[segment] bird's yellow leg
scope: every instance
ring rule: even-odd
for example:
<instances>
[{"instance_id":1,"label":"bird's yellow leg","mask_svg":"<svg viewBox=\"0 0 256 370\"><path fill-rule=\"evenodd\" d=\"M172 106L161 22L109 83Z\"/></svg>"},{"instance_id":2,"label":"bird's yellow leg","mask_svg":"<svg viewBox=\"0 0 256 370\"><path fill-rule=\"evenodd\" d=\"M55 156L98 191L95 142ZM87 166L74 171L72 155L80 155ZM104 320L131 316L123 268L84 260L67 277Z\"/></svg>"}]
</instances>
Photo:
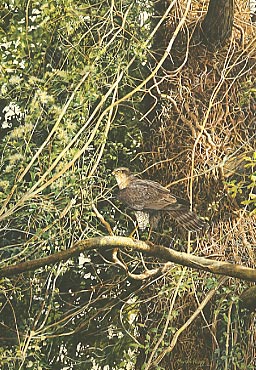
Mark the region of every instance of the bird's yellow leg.
<instances>
[{"instance_id":1,"label":"bird's yellow leg","mask_svg":"<svg viewBox=\"0 0 256 370\"><path fill-rule=\"evenodd\" d=\"M130 234L129 237L132 238L134 237L134 235L138 230L138 225L137 225Z\"/></svg>"},{"instance_id":2,"label":"bird's yellow leg","mask_svg":"<svg viewBox=\"0 0 256 370\"><path fill-rule=\"evenodd\" d=\"M153 228L150 226L149 228L148 235L146 241L149 241L152 233Z\"/></svg>"}]
</instances>

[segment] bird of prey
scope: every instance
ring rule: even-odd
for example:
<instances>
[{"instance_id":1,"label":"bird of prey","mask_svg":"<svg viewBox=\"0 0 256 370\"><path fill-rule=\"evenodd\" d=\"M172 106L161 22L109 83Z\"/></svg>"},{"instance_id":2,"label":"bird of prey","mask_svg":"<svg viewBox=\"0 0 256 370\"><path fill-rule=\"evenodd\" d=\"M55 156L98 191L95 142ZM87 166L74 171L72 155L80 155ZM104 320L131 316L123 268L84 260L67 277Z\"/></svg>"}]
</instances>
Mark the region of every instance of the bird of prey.
<instances>
[{"instance_id":1,"label":"bird of prey","mask_svg":"<svg viewBox=\"0 0 256 370\"><path fill-rule=\"evenodd\" d=\"M119 167L112 172L116 179L119 188L118 199L129 207L135 211L135 215L138 223L138 227L143 230L150 224L151 226L151 219L158 216L160 212L167 211L170 215L173 218L188 231L198 231L206 227L207 224L197 216L194 212L190 211L190 204L185 200L171 194L169 190L157 182L149 180L141 179L132 174L128 168L124 167Z\"/></svg>"}]
</instances>

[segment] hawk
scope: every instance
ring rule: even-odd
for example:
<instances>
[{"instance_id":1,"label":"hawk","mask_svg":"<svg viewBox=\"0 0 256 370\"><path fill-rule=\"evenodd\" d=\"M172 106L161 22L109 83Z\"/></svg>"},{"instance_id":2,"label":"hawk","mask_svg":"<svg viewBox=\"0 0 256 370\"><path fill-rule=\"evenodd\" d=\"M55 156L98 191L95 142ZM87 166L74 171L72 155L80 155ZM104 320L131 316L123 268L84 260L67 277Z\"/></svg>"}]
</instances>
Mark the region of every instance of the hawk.
<instances>
[{"instance_id":1,"label":"hawk","mask_svg":"<svg viewBox=\"0 0 256 370\"><path fill-rule=\"evenodd\" d=\"M190 211L190 206L189 202L181 198L172 195L169 190L157 182L149 180L141 179L132 174L128 168L124 167L120 167L115 169L112 173L115 177L119 188L118 199L129 207L135 211L135 215L138 223L138 227L143 230L150 224L152 227L152 220L156 219L161 211L167 211L170 215L173 218L188 231L198 231L206 227L207 224L197 216L194 212Z\"/></svg>"}]
</instances>

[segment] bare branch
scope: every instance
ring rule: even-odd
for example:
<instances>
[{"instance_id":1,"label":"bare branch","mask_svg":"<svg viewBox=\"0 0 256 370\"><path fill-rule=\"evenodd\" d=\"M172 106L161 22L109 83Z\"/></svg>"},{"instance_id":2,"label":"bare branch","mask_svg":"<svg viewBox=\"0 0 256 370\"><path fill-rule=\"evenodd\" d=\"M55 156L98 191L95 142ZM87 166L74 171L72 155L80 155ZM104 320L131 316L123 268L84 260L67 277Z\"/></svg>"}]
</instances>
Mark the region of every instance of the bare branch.
<instances>
[{"instance_id":1,"label":"bare branch","mask_svg":"<svg viewBox=\"0 0 256 370\"><path fill-rule=\"evenodd\" d=\"M174 348L180 335L181 335L183 331L187 329L188 327L197 317L203 310L208 302L210 301L216 292L220 287L226 280L227 279L226 277L222 277L219 281L217 286L210 290L206 296L195 311L187 321L176 331L175 335L174 335L169 347L162 351L153 364L154 366L158 364L163 358L166 354L171 352Z\"/></svg>"},{"instance_id":2,"label":"bare branch","mask_svg":"<svg viewBox=\"0 0 256 370\"><path fill-rule=\"evenodd\" d=\"M102 237L97 237L79 241L74 244L73 248L56 253L50 256L31 261L24 262L19 264L5 267L0 270L0 276L4 277L17 275L18 274L37 269L44 266L68 260L68 259L78 255L82 252L93 249L103 249L108 247L119 248L130 248L164 260L176 263L185 266L202 270L216 274L223 275L256 282L256 269L254 269L240 265L200 257L182 252L178 252L172 249L162 246L158 246L138 240L126 237L112 236L106 236Z\"/></svg>"}]
</instances>

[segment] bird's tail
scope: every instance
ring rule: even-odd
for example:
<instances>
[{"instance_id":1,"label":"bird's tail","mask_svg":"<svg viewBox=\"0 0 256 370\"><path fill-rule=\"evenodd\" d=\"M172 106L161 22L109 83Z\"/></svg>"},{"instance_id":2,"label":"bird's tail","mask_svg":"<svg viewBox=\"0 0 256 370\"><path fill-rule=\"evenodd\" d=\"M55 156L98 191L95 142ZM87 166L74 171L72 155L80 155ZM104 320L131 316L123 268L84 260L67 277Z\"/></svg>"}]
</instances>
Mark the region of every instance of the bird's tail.
<instances>
[{"instance_id":1,"label":"bird's tail","mask_svg":"<svg viewBox=\"0 0 256 370\"><path fill-rule=\"evenodd\" d=\"M175 219L179 224L187 230L190 231L194 231L196 232L207 228L209 224L199 218L196 214L189 210L185 210L183 209L181 210L176 210L170 211L170 213L171 217Z\"/></svg>"}]
</instances>

